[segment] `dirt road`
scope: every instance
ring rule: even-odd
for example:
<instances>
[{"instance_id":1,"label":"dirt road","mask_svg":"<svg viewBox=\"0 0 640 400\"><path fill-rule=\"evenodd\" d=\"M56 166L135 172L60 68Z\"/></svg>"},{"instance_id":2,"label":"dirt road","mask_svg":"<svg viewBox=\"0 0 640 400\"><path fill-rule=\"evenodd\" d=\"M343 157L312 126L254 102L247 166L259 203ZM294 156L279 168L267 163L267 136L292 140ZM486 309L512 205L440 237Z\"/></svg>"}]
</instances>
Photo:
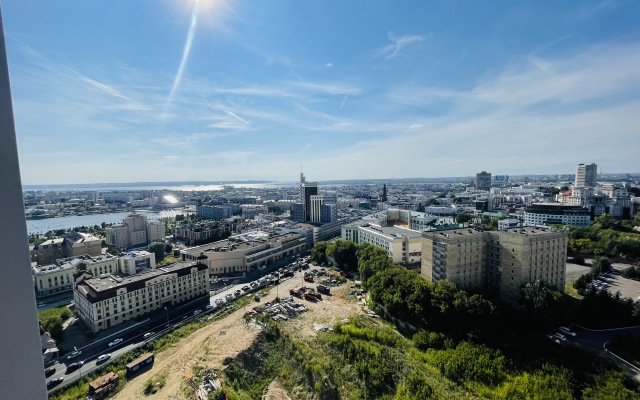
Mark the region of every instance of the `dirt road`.
<instances>
[{"instance_id":1,"label":"dirt road","mask_svg":"<svg viewBox=\"0 0 640 400\"><path fill-rule=\"evenodd\" d=\"M192 373L192 368L196 365L208 368L221 369L223 360L228 357L234 357L240 352L250 346L259 332L245 324L243 308L224 319L202 328L164 352L158 354L153 368L129 381L121 391L112 398L117 400L140 399L187 399L183 389L186 384L186 377ZM298 299L309 307L309 311L294 319L287 321L284 325L284 329L304 335L312 335L324 326L330 327L336 322L361 311L355 300L347 295L348 285L332 288L333 296L323 296L323 302L307 302ZM280 297L288 296L288 290L302 284L301 276L298 272L293 278L281 283L277 289L273 287L267 295L260 302L274 301L277 291ZM160 376L166 377L166 384L155 395L146 396L143 392L146 383L149 379ZM276 392L282 394L283 389L275 385Z\"/></svg>"}]
</instances>

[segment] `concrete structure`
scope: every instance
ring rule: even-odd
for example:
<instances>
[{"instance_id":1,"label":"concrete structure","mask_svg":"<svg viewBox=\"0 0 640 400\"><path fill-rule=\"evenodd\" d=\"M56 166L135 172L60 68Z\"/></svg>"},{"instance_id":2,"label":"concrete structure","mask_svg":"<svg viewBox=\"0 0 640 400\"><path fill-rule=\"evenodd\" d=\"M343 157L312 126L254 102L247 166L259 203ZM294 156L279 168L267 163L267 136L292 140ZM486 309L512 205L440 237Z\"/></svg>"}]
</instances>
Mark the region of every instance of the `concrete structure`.
<instances>
[{"instance_id":1,"label":"concrete structure","mask_svg":"<svg viewBox=\"0 0 640 400\"><path fill-rule=\"evenodd\" d=\"M242 218L245 219L254 219L258 215L268 212L268 208L264 205L260 204L241 204Z\"/></svg>"},{"instance_id":2,"label":"concrete structure","mask_svg":"<svg viewBox=\"0 0 640 400\"><path fill-rule=\"evenodd\" d=\"M576 174L574 186L575 188L592 187L596 186L597 174L597 165L594 163L590 164L578 164L576 171Z\"/></svg>"},{"instance_id":3,"label":"concrete structure","mask_svg":"<svg viewBox=\"0 0 640 400\"><path fill-rule=\"evenodd\" d=\"M25 219L23 195L21 182L11 96L2 18L0 14L0 130L2 137L0 141L0 182L2 182L2 194L0 198L0 225L2 229L0 244L0 252L3 256L2 278L0 282L0 297L7 306L0 308L0 341L2 348L0 383L2 399L47 399L47 393L44 377L43 357L39 344L40 340L35 297L32 290L32 277L29 269L30 263L28 250L25 241L28 236Z\"/></svg>"},{"instance_id":4,"label":"concrete structure","mask_svg":"<svg viewBox=\"0 0 640 400\"><path fill-rule=\"evenodd\" d=\"M597 216L604 214L608 214L617 218L629 219L633 216L632 201L626 189L621 186L610 184L605 184L601 186L593 187L574 188L558 195L557 200L563 204L579 206L586 208L589 212L592 220Z\"/></svg>"},{"instance_id":5,"label":"concrete structure","mask_svg":"<svg viewBox=\"0 0 640 400\"><path fill-rule=\"evenodd\" d=\"M170 266L147 270L135 275L111 274L104 276L81 280L74 288L74 298L78 317L83 321L92 332L96 332L160 309L200 298L205 298L209 296L208 266L202 263L182 262Z\"/></svg>"},{"instance_id":6,"label":"concrete structure","mask_svg":"<svg viewBox=\"0 0 640 400\"><path fill-rule=\"evenodd\" d=\"M505 219L503 220L499 220L497 226L499 231L500 230L506 230L519 227L519 226L524 222L518 219Z\"/></svg>"},{"instance_id":7,"label":"concrete structure","mask_svg":"<svg viewBox=\"0 0 640 400\"><path fill-rule=\"evenodd\" d=\"M91 234L78 232L74 232L66 235L66 237L47 240L35 246L31 252L31 259L39 265L45 265L50 264L61 258L79 256L83 255L98 256L102 254L101 241L99 238Z\"/></svg>"},{"instance_id":8,"label":"concrete structure","mask_svg":"<svg viewBox=\"0 0 640 400\"><path fill-rule=\"evenodd\" d=\"M589 210L579 206L567 205L559 203L535 203L527 206L524 216L524 224L530 226L554 224L559 224L573 226L588 226L591 222L591 218Z\"/></svg>"},{"instance_id":9,"label":"concrete structure","mask_svg":"<svg viewBox=\"0 0 640 400\"><path fill-rule=\"evenodd\" d=\"M120 257L118 261L119 269L122 274L131 275L138 273L145 269L156 269L155 254L147 251L132 251Z\"/></svg>"},{"instance_id":10,"label":"concrete structure","mask_svg":"<svg viewBox=\"0 0 640 400\"><path fill-rule=\"evenodd\" d=\"M255 231L232 236L227 239L209 244L189 248L180 251L183 260L197 260L208 265L211 274L218 275L237 275L256 270L258 267L291 255L299 253L307 248L307 240L305 235L299 233L271 234L261 231Z\"/></svg>"},{"instance_id":11,"label":"concrete structure","mask_svg":"<svg viewBox=\"0 0 640 400\"><path fill-rule=\"evenodd\" d=\"M145 215L133 213L123 219L123 223L104 228L105 229L106 243L110 246L122 250L151 243L155 241L159 241L163 239L165 234L164 227L164 223L160 221L149 221Z\"/></svg>"},{"instance_id":12,"label":"concrete structure","mask_svg":"<svg viewBox=\"0 0 640 400\"><path fill-rule=\"evenodd\" d=\"M446 278L462 288L473 290L486 290L498 296L504 301L516 306L519 302L521 287L527 283L540 280L560 291L564 291L568 231L564 230L544 229L536 227L527 227L498 231L479 231L471 229L459 229L448 231L424 233L421 274L425 279L435 282Z\"/></svg>"},{"instance_id":13,"label":"concrete structure","mask_svg":"<svg viewBox=\"0 0 640 400\"><path fill-rule=\"evenodd\" d=\"M487 171L483 171L481 172L476 174L476 189L478 190L489 191L491 188L491 173L485 172Z\"/></svg>"},{"instance_id":14,"label":"concrete structure","mask_svg":"<svg viewBox=\"0 0 640 400\"><path fill-rule=\"evenodd\" d=\"M380 248L386 251L393 262L407 264L420 262L422 253L422 234L416 231L404 228L393 226L385 226L375 225L363 221L342 226L341 238L345 240L349 240L359 244L368 243Z\"/></svg>"}]
</instances>

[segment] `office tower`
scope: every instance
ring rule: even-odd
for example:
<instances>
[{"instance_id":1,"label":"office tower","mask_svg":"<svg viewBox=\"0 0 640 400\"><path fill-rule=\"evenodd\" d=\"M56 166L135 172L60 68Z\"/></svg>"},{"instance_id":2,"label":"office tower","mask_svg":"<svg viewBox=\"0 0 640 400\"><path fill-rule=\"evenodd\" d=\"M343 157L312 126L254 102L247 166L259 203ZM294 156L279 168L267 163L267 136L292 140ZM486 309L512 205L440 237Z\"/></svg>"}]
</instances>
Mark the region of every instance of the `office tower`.
<instances>
[{"instance_id":1,"label":"office tower","mask_svg":"<svg viewBox=\"0 0 640 400\"><path fill-rule=\"evenodd\" d=\"M307 222L312 220L311 212L312 208L311 201L311 196L314 196L318 194L318 186L317 182L307 182L305 178L303 172L300 175L300 201L303 205L304 221Z\"/></svg>"},{"instance_id":2,"label":"office tower","mask_svg":"<svg viewBox=\"0 0 640 400\"><path fill-rule=\"evenodd\" d=\"M593 187L596 185L597 175L597 164L593 163L589 165L585 164L578 164L576 172L575 183L574 188L588 187Z\"/></svg>"},{"instance_id":3,"label":"office tower","mask_svg":"<svg viewBox=\"0 0 640 400\"><path fill-rule=\"evenodd\" d=\"M491 173L485 172L487 171L483 171L477 174L476 175L476 188L479 190L489 191L491 187Z\"/></svg>"}]
</instances>

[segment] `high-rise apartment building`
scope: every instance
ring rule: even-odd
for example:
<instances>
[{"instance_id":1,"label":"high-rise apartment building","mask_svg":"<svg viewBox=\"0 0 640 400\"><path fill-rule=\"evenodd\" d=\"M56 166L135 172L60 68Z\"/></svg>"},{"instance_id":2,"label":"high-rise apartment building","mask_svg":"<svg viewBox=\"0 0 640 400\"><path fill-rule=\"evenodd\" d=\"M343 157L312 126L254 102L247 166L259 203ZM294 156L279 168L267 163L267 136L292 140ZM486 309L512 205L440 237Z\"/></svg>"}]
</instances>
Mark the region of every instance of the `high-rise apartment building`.
<instances>
[{"instance_id":1,"label":"high-rise apartment building","mask_svg":"<svg viewBox=\"0 0 640 400\"><path fill-rule=\"evenodd\" d=\"M540 280L560 291L564 290L568 234L567 230L560 230L525 227L498 231L478 231L471 229L458 229L446 231L423 233L422 259L421 274L425 279L436 282L447 278L463 289L486 290L496 294L504 301L516 306L520 299L521 287L527 283Z\"/></svg>"},{"instance_id":2,"label":"high-rise apartment building","mask_svg":"<svg viewBox=\"0 0 640 400\"><path fill-rule=\"evenodd\" d=\"M590 187L594 187L596 185L597 175L597 165L594 163L590 164L578 164L576 173L574 188Z\"/></svg>"},{"instance_id":3,"label":"high-rise apartment building","mask_svg":"<svg viewBox=\"0 0 640 400\"><path fill-rule=\"evenodd\" d=\"M105 228L106 243L111 246L121 250L143 245L162 240L165 233L165 226L163 222L159 221L148 221L145 215L133 213L124 219L122 224L113 225Z\"/></svg>"},{"instance_id":4,"label":"high-rise apartment building","mask_svg":"<svg viewBox=\"0 0 640 400\"><path fill-rule=\"evenodd\" d=\"M483 171L481 172L476 174L476 186L477 190L480 190L489 191L491 187L491 173L485 172L487 171Z\"/></svg>"}]
</instances>

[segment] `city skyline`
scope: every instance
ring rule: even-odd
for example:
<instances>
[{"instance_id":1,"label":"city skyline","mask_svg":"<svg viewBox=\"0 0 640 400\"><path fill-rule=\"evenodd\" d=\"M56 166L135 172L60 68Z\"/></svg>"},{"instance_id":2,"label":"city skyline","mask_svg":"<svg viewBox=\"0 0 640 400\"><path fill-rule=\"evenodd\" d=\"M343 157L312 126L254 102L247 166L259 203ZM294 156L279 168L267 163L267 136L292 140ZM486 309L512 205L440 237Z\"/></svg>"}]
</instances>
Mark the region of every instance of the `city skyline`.
<instances>
[{"instance_id":1,"label":"city skyline","mask_svg":"<svg viewBox=\"0 0 640 400\"><path fill-rule=\"evenodd\" d=\"M639 90L640 32L634 17L640 10L636 2L598 1L564 5L546 1L505 6L467 2L461 5L434 3L301 3L289 1L251 4L229 1L149 1L96 4L62 1L53 3L9 0L3 3L4 19L23 185L117 182L292 180L301 168L313 181L423 177L427 178L473 176L484 169L496 175L573 174L578 163L595 163L605 172L635 172L634 151L640 144Z\"/></svg>"}]
</instances>

